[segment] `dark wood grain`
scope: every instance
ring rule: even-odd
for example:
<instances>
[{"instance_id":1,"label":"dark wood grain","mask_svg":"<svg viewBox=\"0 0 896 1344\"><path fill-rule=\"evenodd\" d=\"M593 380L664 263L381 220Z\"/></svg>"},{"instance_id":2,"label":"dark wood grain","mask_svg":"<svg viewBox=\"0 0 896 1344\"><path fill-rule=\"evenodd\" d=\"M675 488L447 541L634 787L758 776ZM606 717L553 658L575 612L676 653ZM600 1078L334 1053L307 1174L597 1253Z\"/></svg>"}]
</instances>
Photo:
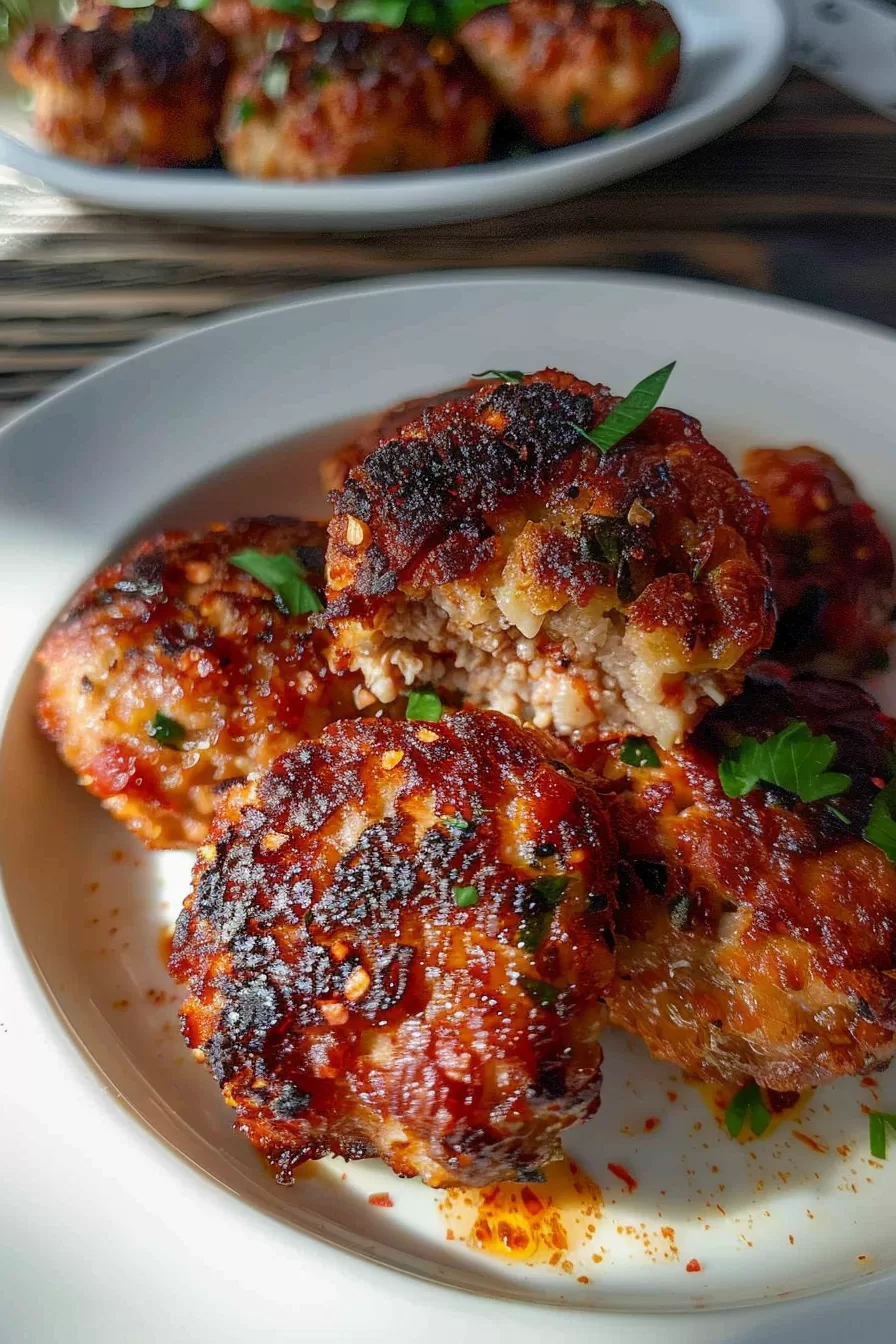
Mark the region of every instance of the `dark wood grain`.
<instances>
[{"instance_id":1,"label":"dark wood grain","mask_svg":"<svg viewBox=\"0 0 896 1344\"><path fill-rule=\"evenodd\" d=\"M765 111L716 142L630 182L575 200L501 219L390 233L283 236L208 229L68 203L0 169L0 418L56 380L136 340L176 330L208 314L333 281L424 270L480 266L565 266L608 267L714 279L815 302L896 325L896 123L866 110L844 95L802 74L793 74Z\"/></svg>"}]
</instances>

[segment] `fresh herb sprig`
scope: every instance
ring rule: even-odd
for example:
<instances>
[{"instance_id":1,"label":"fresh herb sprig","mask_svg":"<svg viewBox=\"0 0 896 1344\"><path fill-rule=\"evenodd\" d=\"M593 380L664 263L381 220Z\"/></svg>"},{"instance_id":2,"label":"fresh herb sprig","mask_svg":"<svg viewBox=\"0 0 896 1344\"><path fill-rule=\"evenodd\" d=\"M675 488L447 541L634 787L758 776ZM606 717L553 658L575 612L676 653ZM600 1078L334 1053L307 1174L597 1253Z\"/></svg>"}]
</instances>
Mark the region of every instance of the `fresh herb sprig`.
<instances>
[{"instance_id":1,"label":"fresh herb sprig","mask_svg":"<svg viewBox=\"0 0 896 1344\"><path fill-rule=\"evenodd\" d=\"M893 779L875 797L867 825L864 831L864 839L882 850L890 862L896 864L896 779Z\"/></svg>"},{"instance_id":2,"label":"fresh herb sprig","mask_svg":"<svg viewBox=\"0 0 896 1344\"><path fill-rule=\"evenodd\" d=\"M676 365L675 360L645 378L624 398L611 411L593 430L585 430L570 420L569 424L581 436L605 453L615 447L625 438L639 428L656 406Z\"/></svg>"},{"instance_id":3,"label":"fresh herb sprig","mask_svg":"<svg viewBox=\"0 0 896 1344\"><path fill-rule=\"evenodd\" d=\"M869 1144L871 1156L879 1160L886 1160L887 1154L887 1128L892 1129L896 1135L896 1114L874 1111L870 1111L868 1116L869 1120Z\"/></svg>"},{"instance_id":4,"label":"fresh herb sprig","mask_svg":"<svg viewBox=\"0 0 896 1344\"><path fill-rule=\"evenodd\" d=\"M761 782L771 784L797 795L802 803L809 803L846 792L853 783L849 775L827 771L837 752L836 743L825 734L813 734L804 721L795 721L764 742L746 736L719 764L719 779L728 797L740 797L750 792Z\"/></svg>"},{"instance_id":5,"label":"fresh herb sprig","mask_svg":"<svg viewBox=\"0 0 896 1344\"><path fill-rule=\"evenodd\" d=\"M187 735L185 727L178 721L158 711L146 726L147 735L160 745L178 750Z\"/></svg>"},{"instance_id":6,"label":"fresh herb sprig","mask_svg":"<svg viewBox=\"0 0 896 1344\"><path fill-rule=\"evenodd\" d=\"M498 379L507 384L521 384L525 376L522 371L516 370L502 370L490 369L479 373L474 373L471 377L484 379L493 377Z\"/></svg>"},{"instance_id":7,"label":"fresh herb sprig","mask_svg":"<svg viewBox=\"0 0 896 1344\"><path fill-rule=\"evenodd\" d=\"M278 603L288 615L297 615L318 612L324 608L322 602L306 578L307 571L296 556L286 553L269 555L252 548L248 548L229 557L230 564L245 571L274 593Z\"/></svg>"},{"instance_id":8,"label":"fresh herb sprig","mask_svg":"<svg viewBox=\"0 0 896 1344\"><path fill-rule=\"evenodd\" d=\"M412 721L437 722L441 719L443 708L439 695L430 687L426 687L413 691L409 694L406 711L406 719Z\"/></svg>"},{"instance_id":9,"label":"fresh herb sprig","mask_svg":"<svg viewBox=\"0 0 896 1344\"><path fill-rule=\"evenodd\" d=\"M763 1099L761 1091L756 1081L744 1085L732 1098L725 1112L725 1126L732 1138L736 1138L742 1133L745 1122L749 1122L750 1130L755 1137L760 1137L768 1127L771 1117Z\"/></svg>"},{"instance_id":10,"label":"fresh herb sprig","mask_svg":"<svg viewBox=\"0 0 896 1344\"><path fill-rule=\"evenodd\" d=\"M619 753L620 759L623 763L636 768L658 768L661 763L659 756L648 740L644 738L629 737L623 743Z\"/></svg>"}]
</instances>

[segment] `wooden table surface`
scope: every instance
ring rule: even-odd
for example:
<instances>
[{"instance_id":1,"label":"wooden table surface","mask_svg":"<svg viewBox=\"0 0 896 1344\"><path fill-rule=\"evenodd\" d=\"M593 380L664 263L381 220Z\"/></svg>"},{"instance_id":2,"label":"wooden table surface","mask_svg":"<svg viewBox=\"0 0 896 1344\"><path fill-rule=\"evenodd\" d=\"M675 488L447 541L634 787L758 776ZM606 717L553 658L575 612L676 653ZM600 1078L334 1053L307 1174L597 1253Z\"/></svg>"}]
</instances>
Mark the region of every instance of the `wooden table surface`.
<instances>
[{"instance_id":1,"label":"wooden table surface","mask_svg":"<svg viewBox=\"0 0 896 1344\"><path fill-rule=\"evenodd\" d=\"M333 281L423 270L483 266L575 266L620 268L713 279L818 303L896 325L896 121L887 120L807 76L794 72L769 106L745 125L702 149L627 183L579 199L497 220L388 233L284 236L210 229L73 204L0 169L0 419L62 377L137 340L177 330L207 314Z\"/></svg>"}]
</instances>

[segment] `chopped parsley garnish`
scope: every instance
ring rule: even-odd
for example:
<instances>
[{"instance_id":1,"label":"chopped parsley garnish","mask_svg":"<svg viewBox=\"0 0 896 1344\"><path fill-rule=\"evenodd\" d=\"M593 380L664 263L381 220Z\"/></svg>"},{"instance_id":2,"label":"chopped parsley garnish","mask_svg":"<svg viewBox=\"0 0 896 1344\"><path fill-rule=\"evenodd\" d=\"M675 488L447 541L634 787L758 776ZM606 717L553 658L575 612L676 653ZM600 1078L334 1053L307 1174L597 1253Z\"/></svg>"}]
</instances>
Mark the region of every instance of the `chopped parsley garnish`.
<instances>
[{"instance_id":1,"label":"chopped parsley garnish","mask_svg":"<svg viewBox=\"0 0 896 1344\"><path fill-rule=\"evenodd\" d=\"M289 67L283 60L273 59L261 73L260 80L261 87L268 98L275 102L281 102L284 98L288 89L290 73Z\"/></svg>"},{"instance_id":2,"label":"chopped parsley garnish","mask_svg":"<svg viewBox=\"0 0 896 1344\"><path fill-rule=\"evenodd\" d=\"M307 580L305 567L295 556L285 553L269 555L254 549L246 549L229 557L229 563L245 571L274 593L279 605L291 616L321 611L323 606L319 598Z\"/></svg>"},{"instance_id":3,"label":"chopped parsley garnish","mask_svg":"<svg viewBox=\"0 0 896 1344\"><path fill-rule=\"evenodd\" d=\"M503 2L503 0L345 0L331 12L335 18L399 28L406 24L449 37L470 18L482 10Z\"/></svg>"},{"instance_id":4,"label":"chopped parsley garnish","mask_svg":"<svg viewBox=\"0 0 896 1344\"><path fill-rule=\"evenodd\" d=\"M887 1126L896 1133L896 1114L886 1113L872 1110L869 1114L869 1144L872 1157L881 1160L886 1160L887 1152Z\"/></svg>"},{"instance_id":5,"label":"chopped parsley garnish","mask_svg":"<svg viewBox=\"0 0 896 1344\"><path fill-rule=\"evenodd\" d=\"M497 370L491 369L482 372L473 374L473 378L484 378L495 377L508 384L521 384L525 375L523 372L518 370Z\"/></svg>"},{"instance_id":6,"label":"chopped parsley garnish","mask_svg":"<svg viewBox=\"0 0 896 1344\"><path fill-rule=\"evenodd\" d=\"M877 794L874 800L868 822L863 834L864 839L881 849L891 863L896 863L896 780L893 780Z\"/></svg>"},{"instance_id":7,"label":"chopped parsley garnish","mask_svg":"<svg viewBox=\"0 0 896 1344\"><path fill-rule=\"evenodd\" d=\"M517 936L517 945L530 953L536 951L546 935L554 911L562 900L570 881L569 875L547 875L537 879L531 883L527 897L525 915L520 924Z\"/></svg>"},{"instance_id":8,"label":"chopped parsley garnish","mask_svg":"<svg viewBox=\"0 0 896 1344\"><path fill-rule=\"evenodd\" d=\"M207 8L212 0L177 0L178 7L183 9L195 11L201 11Z\"/></svg>"},{"instance_id":9,"label":"chopped parsley garnish","mask_svg":"<svg viewBox=\"0 0 896 1344\"><path fill-rule=\"evenodd\" d=\"M593 430L587 431L572 422L568 422L579 434L605 453L609 451L640 426L655 407L675 366L675 361L646 377L624 398L614 408Z\"/></svg>"},{"instance_id":10,"label":"chopped parsley garnish","mask_svg":"<svg viewBox=\"0 0 896 1344\"><path fill-rule=\"evenodd\" d=\"M149 736L160 745L177 749L186 737L186 728L179 722L158 711L152 720L148 722L146 730Z\"/></svg>"},{"instance_id":11,"label":"chopped parsley garnish","mask_svg":"<svg viewBox=\"0 0 896 1344\"><path fill-rule=\"evenodd\" d=\"M725 1111L725 1125L731 1137L737 1137L741 1134L745 1121L749 1120L749 1127L754 1137L760 1137L768 1127L771 1117L763 1099L759 1086L754 1081L745 1085L734 1095Z\"/></svg>"},{"instance_id":12,"label":"chopped parsley garnish","mask_svg":"<svg viewBox=\"0 0 896 1344\"><path fill-rule=\"evenodd\" d=\"M657 64L667 56L679 48L680 40L679 33L669 30L659 35L647 55L647 64L651 66Z\"/></svg>"},{"instance_id":13,"label":"chopped parsley garnish","mask_svg":"<svg viewBox=\"0 0 896 1344\"><path fill-rule=\"evenodd\" d=\"M455 903L459 908L471 908L476 906L479 901L479 895L476 886L456 886L453 891Z\"/></svg>"},{"instance_id":14,"label":"chopped parsley garnish","mask_svg":"<svg viewBox=\"0 0 896 1344\"><path fill-rule=\"evenodd\" d=\"M830 804L827 806L827 810L838 820L842 823L848 825L849 823L849 819L840 809Z\"/></svg>"},{"instance_id":15,"label":"chopped parsley garnish","mask_svg":"<svg viewBox=\"0 0 896 1344\"><path fill-rule=\"evenodd\" d=\"M551 1007L556 1001L560 992L558 987L542 981L521 975L518 982L528 996L541 1007Z\"/></svg>"},{"instance_id":16,"label":"chopped parsley garnish","mask_svg":"<svg viewBox=\"0 0 896 1344\"><path fill-rule=\"evenodd\" d=\"M836 743L825 734L813 735L805 721L795 721L763 743L746 736L735 749L719 763L719 779L728 797L742 797L763 781L793 793L806 804L846 792L851 786L851 778L845 774L827 771L837 752Z\"/></svg>"},{"instance_id":17,"label":"chopped parsley garnish","mask_svg":"<svg viewBox=\"0 0 896 1344\"><path fill-rule=\"evenodd\" d=\"M660 759L656 752L647 739L634 737L630 737L625 740L620 750L620 758L622 762L630 766L641 768L655 768L661 765Z\"/></svg>"},{"instance_id":18,"label":"chopped parsley garnish","mask_svg":"<svg viewBox=\"0 0 896 1344\"><path fill-rule=\"evenodd\" d=\"M257 109L256 103L251 98L243 96L237 103L234 112L234 120L236 125L240 126L244 125L248 122L256 115Z\"/></svg>"},{"instance_id":19,"label":"chopped parsley garnish","mask_svg":"<svg viewBox=\"0 0 896 1344\"><path fill-rule=\"evenodd\" d=\"M450 829L462 834L469 832L472 828L472 822L458 815L447 815L439 817L439 820Z\"/></svg>"},{"instance_id":20,"label":"chopped parsley garnish","mask_svg":"<svg viewBox=\"0 0 896 1344\"><path fill-rule=\"evenodd\" d=\"M680 893L671 900L668 905L669 920L672 927L678 931L686 929L690 921L691 913L691 897L686 893Z\"/></svg>"},{"instance_id":21,"label":"chopped parsley garnish","mask_svg":"<svg viewBox=\"0 0 896 1344\"><path fill-rule=\"evenodd\" d=\"M438 722L442 715L442 703L438 695L430 686L419 690L412 691L408 698L406 713L406 720L432 722Z\"/></svg>"}]
</instances>

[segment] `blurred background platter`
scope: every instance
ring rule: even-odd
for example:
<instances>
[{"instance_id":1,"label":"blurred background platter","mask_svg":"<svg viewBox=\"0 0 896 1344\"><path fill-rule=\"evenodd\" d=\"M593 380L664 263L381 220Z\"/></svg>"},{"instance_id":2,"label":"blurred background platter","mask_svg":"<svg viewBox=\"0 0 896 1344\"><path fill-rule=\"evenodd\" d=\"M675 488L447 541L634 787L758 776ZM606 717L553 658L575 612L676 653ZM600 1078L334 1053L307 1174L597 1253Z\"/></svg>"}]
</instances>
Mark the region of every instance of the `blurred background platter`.
<instances>
[{"instance_id":1,"label":"blurred background platter","mask_svg":"<svg viewBox=\"0 0 896 1344\"><path fill-rule=\"evenodd\" d=\"M61 194L111 207L193 219L204 224L264 229L388 229L494 216L567 198L626 178L685 153L745 120L773 95L787 72L787 20L778 0L739 0L738 4L722 5L716 0L676 0L670 7L682 33L682 71L670 105L660 114L634 128L565 148L539 151L528 156L445 170L348 178L335 181L294 183L245 181L217 169L150 171L94 166L53 155L35 144L12 81L0 73L0 163L30 176Z\"/></svg>"}]
</instances>

